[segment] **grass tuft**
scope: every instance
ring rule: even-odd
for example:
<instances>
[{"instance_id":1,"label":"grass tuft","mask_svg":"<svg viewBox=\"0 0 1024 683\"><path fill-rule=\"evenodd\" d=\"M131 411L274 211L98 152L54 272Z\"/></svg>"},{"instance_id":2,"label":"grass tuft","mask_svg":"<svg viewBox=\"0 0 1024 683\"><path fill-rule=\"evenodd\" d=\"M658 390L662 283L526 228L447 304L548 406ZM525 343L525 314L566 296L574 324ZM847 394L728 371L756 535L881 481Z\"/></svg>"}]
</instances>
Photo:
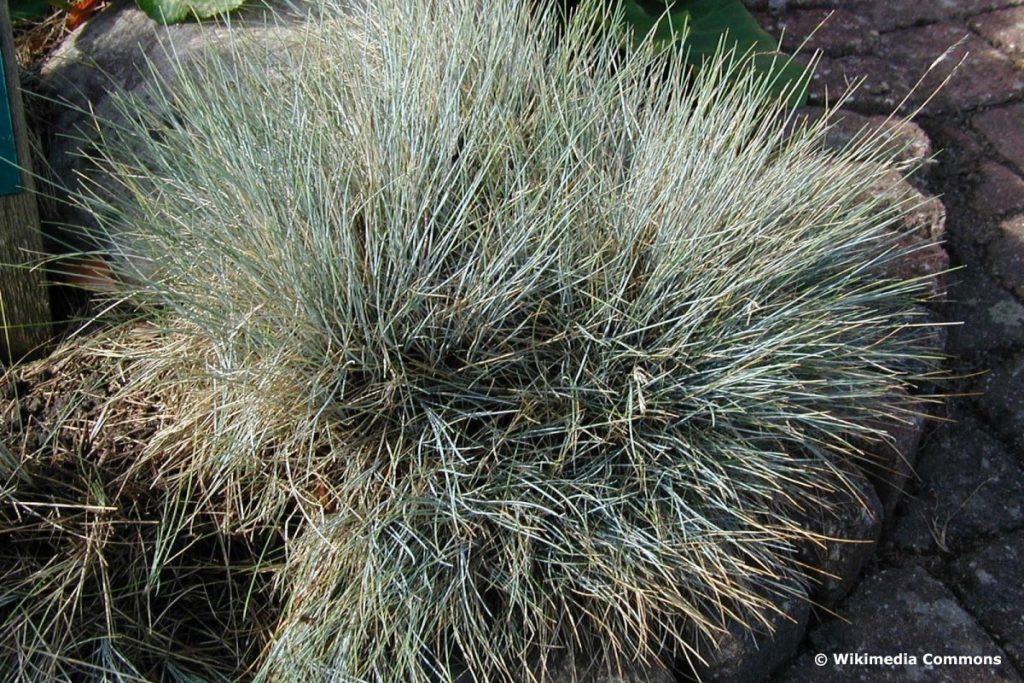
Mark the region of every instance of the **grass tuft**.
<instances>
[{"instance_id":1,"label":"grass tuft","mask_svg":"<svg viewBox=\"0 0 1024 683\"><path fill-rule=\"evenodd\" d=\"M512 0L401 0L348 11L328 0L302 40L283 50L237 43L226 55L182 64L171 86L121 101L123 121L105 124L93 185L79 198L96 217L135 319L106 334L88 351L107 377L129 377L105 405L159 405L149 433L112 472L97 468L71 478L94 488L47 494L80 507L49 537L41 520L19 527L37 479L6 476L0 532L37 545L0 555L22 569L0 599L3 631L16 634L2 656L38 681L93 669L113 680L252 678L258 681L449 681L466 669L477 681L544 681L550 664L570 650L588 650L611 670L673 652L700 657L697 644L737 624L768 625L778 600L801 595L808 580L796 549L817 536L799 523L836 488L856 490L843 472L866 455L853 445L879 439L878 419L908 416L916 404L907 392L932 367L931 332L916 314L931 285L891 275L908 252L899 235L900 218L913 207L883 191L900 148L883 132L836 152L823 147L827 121L798 125L763 81L726 55L693 74L677 56L629 47L620 30L594 31L603 16L587 3L561 28L550 13ZM129 482L144 492L145 506L132 507Z\"/></svg>"}]
</instances>

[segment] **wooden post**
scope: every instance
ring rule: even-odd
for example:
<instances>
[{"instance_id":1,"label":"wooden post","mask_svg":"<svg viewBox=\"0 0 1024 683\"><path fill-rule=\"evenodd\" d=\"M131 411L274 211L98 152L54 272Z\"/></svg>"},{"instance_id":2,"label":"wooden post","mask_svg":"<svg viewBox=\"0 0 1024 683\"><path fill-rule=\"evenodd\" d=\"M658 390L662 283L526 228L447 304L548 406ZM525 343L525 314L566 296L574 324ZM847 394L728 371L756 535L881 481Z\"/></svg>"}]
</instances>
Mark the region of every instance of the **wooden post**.
<instances>
[{"instance_id":1,"label":"wooden post","mask_svg":"<svg viewBox=\"0 0 1024 683\"><path fill-rule=\"evenodd\" d=\"M33 179L31 173L28 137L22 104L8 5L7 1L0 1L0 55L3 77L0 81L0 364L11 363L39 346L49 337L51 317L45 278L41 271L28 269L23 265L41 256L43 245Z\"/></svg>"}]
</instances>

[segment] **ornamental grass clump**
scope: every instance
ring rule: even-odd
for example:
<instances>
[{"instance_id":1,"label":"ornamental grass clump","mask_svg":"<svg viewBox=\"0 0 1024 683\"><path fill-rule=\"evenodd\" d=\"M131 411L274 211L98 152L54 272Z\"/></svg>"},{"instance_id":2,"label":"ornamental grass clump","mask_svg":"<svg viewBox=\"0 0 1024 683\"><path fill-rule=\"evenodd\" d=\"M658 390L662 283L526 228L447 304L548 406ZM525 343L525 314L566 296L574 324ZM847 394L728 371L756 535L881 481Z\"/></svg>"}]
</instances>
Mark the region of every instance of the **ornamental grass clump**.
<instances>
[{"instance_id":1,"label":"ornamental grass clump","mask_svg":"<svg viewBox=\"0 0 1024 683\"><path fill-rule=\"evenodd\" d=\"M769 623L781 600L801 596L812 577L797 559L800 545L820 539L803 522L865 455L856 445L879 440L879 418L898 419L914 409L907 391L930 369L930 333L917 314L930 282L892 276L909 251L897 230L909 204L883 191L898 151L884 135L864 136L843 151L825 150L826 122L798 124L770 83L727 54L693 72L678 55L631 42L587 3L566 23L515 0L401 0L351 10L327 2L302 38L282 48L236 45L228 55L183 63L171 85L122 102L123 121L105 126L91 189L82 194L122 283L117 295L134 316L92 345L127 381L112 401L159 403L159 420L119 478L143 483L162 511L155 526L133 535L131 591L100 587L87 598L104 604L132 595L141 621L156 629L174 610L142 616L162 568L179 563L198 528L212 548L229 538L252 554L206 552L206 561L245 564L207 592L219 610L237 610L238 633L263 628L258 654L237 646L191 650L251 657L241 668L258 681L446 682L467 669L477 681L541 681L565 652L583 651L610 670L671 653L692 659L724 629ZM241 576L274 595L253 618L254 590L233 589L233 604L218 587ZM153 647L108 633L125 653ZM210 654L201 670L237 670ZM117 548L90 545L108 568ZM61 602L72 626L83 603Z\"/></svg>"}]
</instances>

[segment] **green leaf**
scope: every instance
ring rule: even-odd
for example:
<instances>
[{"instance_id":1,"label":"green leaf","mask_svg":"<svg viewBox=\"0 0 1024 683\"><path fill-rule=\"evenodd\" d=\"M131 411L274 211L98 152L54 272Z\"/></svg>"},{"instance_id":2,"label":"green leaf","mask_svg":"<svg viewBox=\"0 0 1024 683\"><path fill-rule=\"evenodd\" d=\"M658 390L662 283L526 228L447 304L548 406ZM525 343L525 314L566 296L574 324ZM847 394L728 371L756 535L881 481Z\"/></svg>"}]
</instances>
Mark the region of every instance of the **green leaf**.
<instances>
[{"instance_id":1,"label":"green leaf","mask_svg":"<svg viewBox=\"0 0 1024 683\"><path fill-rule=\"evenodd\" d=\"M634 41L638 43L651 36L656 47L663 48L669 46L685 33L690 24L690 13L680 6L690 3L676 3L667 11L663 4L660 9L649 0L623 0L622 5L625 21L633 30Z\"/></svg>"},{"instance_id":2,"label":"green leaf","mask_svg":"<svg viewBox=\"0 0 1024 683\"><path fill-rule=\"evenodd\" d=\"M666 5L659 5L657 0L622 0L625 21L634 29L635 39L639 42L650 35L656 47L667 48L686 34L686 60L699 69L721 49L732 52L737 59L750 59L752 68L769 79L772 92L777 96L786 95L791 106L806 104L808 77L805 69L777 52L777 44L770 34L762 29L740 0L677 0Z\"/></svg>"},{"instance_id":3,"label":"green leaf","mask_svg":"<svg viewBox=\"0 0 1024 683\"><path fill-rule=\"evenodd\" d=\"M138 0L139 7L152 18L166 24L177 23L192 17L200 19L226 13L239 7L245 0Z\"/></svg>"},{"instance_id":4,"label":"green leaf","mask_svg":"<svg viewBox=\"0 0 1024 683\"><path fill-rule=\"evenodd\" d=\"M10 15L12 20L22 20L36 18L48 12L51 7L49 0L9 0L9 6Z\"/></svg>"},{"instance_id":5,"label":"green leaf","mask_svg":"<svg viewBox=\"0 0 1024 683\"><path fill-rule=\"evenodd\" d=\"M627 24L633 28L635 35L638 40L648 35L655 27L658 22L656 15L652 16L642 7L636 2L629 0L623 3L623 10Z\"/></svg>"},{"instance_id":6,"label":"green leaf","mask_svg":"<svg viewBox=\"0 0 1024 683\"><path fill-rule=\"evenodd\" d=\"M774 52L777 48L777 42L765 31L759 25L740 0L694 0L685 4L685 8L692 18L688 43L691 52L703 58L712 56L724 39L727 49L735 49L737 54L744 54L750 52Z\"/></svg>"},{"instance_id":7,"label":"green leaf","mask_svg":"<svg viewBox=\"0 0 1024 683\"><path fill-rule=\"evenodd\" d=\"M788 105L792 107L804 106L807 102L811 74L805 67L783 54L779 53L759 53L752 56L754 68L770 79L772 93L777 97L786 96Z\"/></svg>"}]
</instances>

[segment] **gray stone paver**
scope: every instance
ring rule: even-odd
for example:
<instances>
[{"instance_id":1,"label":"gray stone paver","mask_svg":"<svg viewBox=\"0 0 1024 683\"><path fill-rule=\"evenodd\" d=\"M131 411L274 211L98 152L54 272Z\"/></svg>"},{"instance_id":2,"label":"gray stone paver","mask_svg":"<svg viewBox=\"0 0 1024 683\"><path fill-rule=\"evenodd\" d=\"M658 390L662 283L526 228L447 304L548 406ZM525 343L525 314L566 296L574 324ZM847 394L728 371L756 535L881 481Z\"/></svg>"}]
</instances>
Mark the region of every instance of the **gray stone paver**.
<instances>
[{"instance_id":1,"label":"gray stone paver","mask_svg":"<svg viewBox=\"0 0 1024 683\"><path fill-rule=\"evenodd\" d=\"M1006 51L1009 55L1019 58L1024 56L1024 7L1013 7L976 15L969 23L970 28L997 47Z\"/></svg>"},{"instance_id":2,"label":"gray stone paver","mask_svg":"<svg viewBox=\"0 0 1024 683\"><path fill-rule=\"evenodd\" d=\"M881 39L878 31L874 30L869 19L842 9L821 8L817 9L797 9L774 15L768 15L763 28L780 38L782 49L791 53L801 49L808 52L820 50L826 55L837 57L853 54L868 54L878 48Z\"/></svg>"},{"instance_id":3,"label":"gray stone paver","mask_svg":"<svg viewBox=\"0 0 1024 683\"><path fill-rule=\"evenodd\" d=\"M969 613L962 608L951 591L919 567L881 571L865 579L839 612L840 617L827 621L812 629L808 640L811 648L775 677L775 683L797 683L825 681L832 683L932 683L1010 683L1022 680L1009 662L1009 655L992 640ZM952 656L984 657L983 663L964 665L936 663L935 657ZM894 657L890 662L864 663L840 659L845 655L856 654ZM814 658L825 656L824 665Z\"/></svg>"},{"instance_id":4,"label":"gray stone paver","mask_svg":"<svg viewBox=\"0 0 1024 683\"><path fill-rule=\"evenodd\" d=\"M942 196L947 212L946 241L952 265L963 269L948 275L946 303L938 308L946 320L963 323L949 328L950 371L948 413L956 420L932 427L921 448L914 480L891 520L886 523L878 554L857 589L837 607L839 618L823 618L811 628L800 654L772 678L774 683L813 681L1017 681L1024 666L1024 0L790 0L783 12L768 12L766 0L750 1L774 36L785 30L784 48L793 49L831 9L838 10L808 45L823 52L821 67L812 85L812 104L836 98L851 82L865 81L845 107L864 115L886 114L897 106L934 60L957 44L900 111L912 114L956 63L969 53L951 80L914 118L941 152L923 179L923 189ZM1001 667L818 667L812 656L840 649L866 653L948 651L956 654L999 653Z\"/></svg>"},{"instance_id":5,"label":"gray stone paver","mask_svg":"<svg viewBox=\"0 0 1024 683\"><path fill-rule=\"evenodd\" d=\"M872 29L881 32L936 22L973 17L995 10L1024 5L1024 0L923 0L915 2L904 0L789 0L785 3L789 11L805 9L843 9L867 20ZM749 0L745 3L753 9L766 10L770 0Z\"/></svg>"},{"instance_id":6,"label":"gray stone paver","mask_svg":"<svg viewBox=\"0 0 1024 683\"><path fill-rule=\"evenodd\" d=\"M923 480L917 493L908 499L891 535L892 541L899 547L915 553L936 552L948 553L979 537L994 533L1009 532L1024 527L1024 471L1000 440L989 435L984 427L967 418L957 423L945 423L925 442L917 466Z\"/></svg>"},{"instance_id":7,"label":"gray stone paver","mask_svg":"<svg viewBox=\"0 0 1024 683\"><path fill-rule=\"evenodd\" d=\"M998 538L975 553L962 557L952 564L952 585L960 600L979 622L998 638L1002 646L1018 669L1024 668L1024 531Z\"/></svg>"},{"instance_id":8,"label":"gray stone paver","mask_svg":"<svg viewBox=\"0 0 1024 683\"><path fill-rule=\"evenodd\" d=\"M976 184L974 188L971 203L973 208L980 213L998 216L1024 208L1024 180L1012 170L1001 163L985 160L979 164Z\"/></svg>"},{"instance_id":9,"label":"gray stone paver","mask_svg":"<svg viewBox=\"0 0 1024 683\"><path fill-rule=\"evenodd\" d=\"M882 0L855 0L848 4L856 6L862 14L870 17L873 25L877 30L884 31L975 16L983 12L1021 5L1021 0L933 0L914 2L899 0L889 2Z\"/></svg>"},{"instance_id":10,"label":"gray stone paver","mask_svg":"<svg viewBox=\"0 0 1024 683\"><path fill-rule=\"evenodd\" d=\"M972 125L991 146L995 153L1014 164L1018 170L1024 170L1024 105L1016 104L1008 106L994 108L977 115L972 120ZM1024 8L1022 8L1022 21L1024 21Z\"/></svg>"},{"instance_id":11,"label":"gray stone paver","mask_svg":"<svg viewBox=\"0 0 1024 683\"><path fill-rule=\"evenodd\" d=\"M987 373L981 377L975 388L977 393L976 400L982 413L995 432L1001 435L1003 439L1016 445L1017 456L1024 462L1024 405L1024 351L1002 362L993 365Z\"/></svg>"},{"instance_id":12,"label":"gray stone paver","mask_svg":"<svg viewBox=\"0 0 1024 683\"><path fill-rule=\"evenodd\" d=\"M1007 102L1024 89L1024 75L1009 57L961 24L936 23L908 28L881 35L878 50L869 54L855 54L838 58L824 57L812 87L812 98L819 100L844 91L849 84L863 78L863 86L853 97L854 106L875 113L888 112L899 106L903 113L909 114L922 105L929 114L954 112ZM950 84L935 92L948 76Z\"/></svg>"},{"instance_id":13,"label":"gray stone paver","mask_svg":"<svg viewBox=\"0 0 1024 683\"><path fill-rule=\"evenodd\" d=\"M988 251L991 270L1003 285L1012 291L1019 297L1024 297L1024 215L1020 215L998 222L994 239L989 244Z\"/></svg>"},{"instance_id":14,"label":"gray stone paver","mask_svg":"<svg viewBox=\"0 0 1024 683\"><path fill-rule=\"evenodd\" d=\"M949 326L947 352L961 358L989 354L1003 350L1024 347L1024 306L1008 291L1002 288L991 276L976 268L970 268L951 274L949 288L955 295L948 314L950 319L959 323Z\"/></svg>"}]
</instances>

